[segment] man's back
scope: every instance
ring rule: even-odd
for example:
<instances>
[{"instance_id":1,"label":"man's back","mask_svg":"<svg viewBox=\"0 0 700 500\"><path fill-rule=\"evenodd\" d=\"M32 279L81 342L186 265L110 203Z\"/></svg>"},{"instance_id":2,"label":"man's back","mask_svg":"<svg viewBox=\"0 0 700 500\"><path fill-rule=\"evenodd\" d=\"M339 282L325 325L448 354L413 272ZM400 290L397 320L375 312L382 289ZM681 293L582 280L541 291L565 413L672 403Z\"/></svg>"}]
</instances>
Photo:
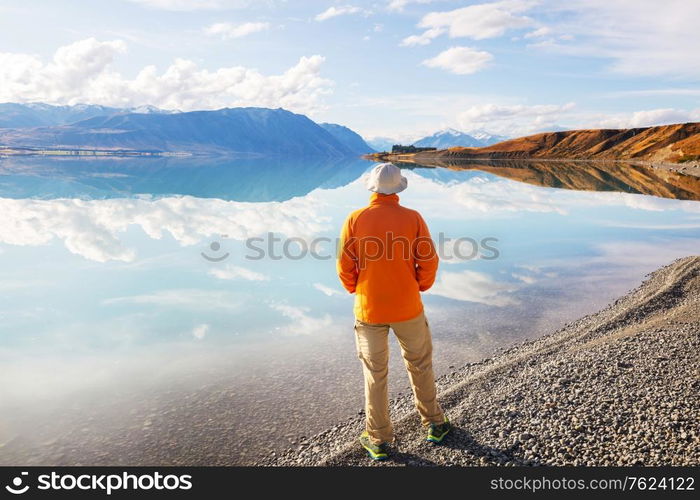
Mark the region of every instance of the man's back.
<instances>
[{"instance_id":1,"label":"man's back","mask_svg":"<svg viewBox=\"0 0 700 500\"><path fill-rule=\"evenodd\" d=\"M434 282L438 264L438 258L426 224L418 212L401 206L397 194L407 188L408 181L394 164L384 163L374 167L366 180L366 186L372 193L369 206L353 212L349 215L342 229L337 266L338 275L346 290L356 295L354 309L355 317L354 328L358 358L362 361L365 384L365 413L366 428L359 438L360 444L374 461L388 458L387 445L394 437L389 409L388 390L388 372L389 354L388 335L390 328L398 339L422 424L428 428L427 440L439 444L450 430L450 424L438 402L432 363L432 337L428 321L424 313L420 293L428 289Z\"/></svg>"},{"instance_id":2,"label":"man's back","mask_svg":"<svg viewBox=\"0 0 700 500\"><path fill-rule=\"evenodd\" d=\"M357 319L372 323L387 323L407 320L421 313L423 308L419 292L428 289L434 281L438 260L427 226L418 212L399 205L399 197L395 194L386 195L375 193L371 196L369 205L350 214L345 223L341 235L341 253L338 263L338 272L344 287L350 292L356 294L354 312Z\"/></svg>"}]
</instances>

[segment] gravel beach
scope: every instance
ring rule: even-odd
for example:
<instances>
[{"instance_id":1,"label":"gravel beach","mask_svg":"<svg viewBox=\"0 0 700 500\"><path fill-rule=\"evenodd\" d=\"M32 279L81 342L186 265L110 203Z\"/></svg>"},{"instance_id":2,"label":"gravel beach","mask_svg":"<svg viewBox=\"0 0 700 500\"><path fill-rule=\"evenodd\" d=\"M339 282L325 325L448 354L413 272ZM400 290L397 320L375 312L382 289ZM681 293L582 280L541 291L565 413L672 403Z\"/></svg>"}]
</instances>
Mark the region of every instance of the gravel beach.
<instances>
[{"instance_id":1,"label":"gravel beach","mask_svg":"<svg viewBox=\"0 0 700 500\"><path fill-rule=\"evenodd\" d=\"M392 415L397 433L392 458L385 462L370 462L355 440L364 426L361 414L313 436L306 436L297 447L259 459L258 465L276 466L415 465L583 465L592 466L615 465L700 465L700 256L682 258L651 274L642 285L595 314L580 319L551 334L515 346L488 359L462 367L438 380L441 403L455 427L441 447L426 442L410 397L404 396L392 401Z\"/></svg>"}]
</instances>

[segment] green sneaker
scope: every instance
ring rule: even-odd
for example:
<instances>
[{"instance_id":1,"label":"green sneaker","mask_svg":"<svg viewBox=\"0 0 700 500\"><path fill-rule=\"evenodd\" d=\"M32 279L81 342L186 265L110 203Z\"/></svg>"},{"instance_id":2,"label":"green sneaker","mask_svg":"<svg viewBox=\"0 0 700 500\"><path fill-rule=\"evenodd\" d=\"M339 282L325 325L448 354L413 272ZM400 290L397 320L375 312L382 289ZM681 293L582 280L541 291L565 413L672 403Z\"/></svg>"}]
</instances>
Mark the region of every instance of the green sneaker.
<instances>
[{"instance_id":1,"label":"green sneaker","mask_svg":"<svg viewBox=\"0 0 700 500\"><path fill-rule=\"evenodd\" d=\"M444 423L438 424L432 423L429 427L428 435L426 440L435 443L441 443L446 435L448 434L452 427L447 417L445 417Z\"/></svg>"},{"instance_id":2,"label":"green sneaker","mask_svg":"<svg viewBox=\"0 0 700 500\"><path fill-rule=\"evenodd\" d=\"M372 460L384 460L388 458L387 443L374 444L370 438L368 433L364 431L359 438L359 441L362 446L367 452L369 456Z\"/></svg>"}]
</instances>

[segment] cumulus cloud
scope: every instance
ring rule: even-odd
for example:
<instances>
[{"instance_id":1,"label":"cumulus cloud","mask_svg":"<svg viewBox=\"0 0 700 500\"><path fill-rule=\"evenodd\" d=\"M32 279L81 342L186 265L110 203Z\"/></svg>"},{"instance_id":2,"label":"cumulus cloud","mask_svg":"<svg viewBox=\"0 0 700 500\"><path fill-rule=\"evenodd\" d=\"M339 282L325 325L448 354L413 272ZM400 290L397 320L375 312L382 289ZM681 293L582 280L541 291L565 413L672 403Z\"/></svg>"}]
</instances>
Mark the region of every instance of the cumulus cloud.
<instances>
[{"instance_id":1,"label":"cumulus cloud","mask_svg":"<svg viewBox=\"0 0 700 500\"><path fill-rule=\"evenodd\" d=\"M271 278L267 275L254 271L244 267L231 265L227 265L222 267L216 267L211 269L208 274L222 280L238 280L240 279L250 281L266 281Z\"/></svg>"},{"instance_id":2,"label":"cumulus cloud","mask_svg":"<svg viewBox=\"0 0 700 500\"><path fill-rule=\"evenodd\" d=\"M285 335L310 335L318 333L327 333L333 324L332 318L328 313L320 317L316 317L309 315L309 309L304 307L297 307L285 304L273 304L272 308L278 311L286 317L292 320L289 324L279 328L278 330Z\"/></svg>"},{"instance_id":3,"label":"cumulus cloud","mask_svg":"<svg viewBox=\"0 0 700 500\"><path fill-rule=\"evenodd\" d=\"M267 30L270 28L270 24L266 22L249 22L241 24L234 24L225 22L213 24L205 28L204 33L210 36L217 36L224 40L244 37L253 33Z\"/></svg>"},{"instance_id":4,"label":"cumulus cloud","mask_svg":"<svg viewBox=\"0 0 700 500\"><path fill-rule=\"evenodd\" d=\"M33 55L14 53L0 53L0 102L11 101L25 102L40 101L55 104L90 103L121 107L135 107L145 105L153 105L161 108L187 110L242 106L280 107L303 113L311 113L322 108L322 98L331 91L333 82L320 76L320 69L325 59L319 55L300 58L297 64L278 75L263 75L259 71L241 66L222 67L215 70L201 69L194 61L177 59L161 73L153 66L146 66L131 80L111 69L114 59L126 51L126 44L122 40L102 41L90 38L57 49L51 62L45 62Z\"/></svg>"},{"instance_id":5,"label":"cumulus cloud","mask_svg":"<svg viewBox=\"0 0 700 500\"><path fill-rule=\"evenodd\" d=\"M249 5L250 0L127 0L130 2L142 5L149 8L161 10L176 11L216 10L230 8L241 8Z\"/></svg>"},{"instance_id":6,"label":"cumulus cloud","mask_svg":"<svg viewBox=\"0 0 700 500\"><path fill-rule=\"evenodd\" d=\"M430 67L443 69L452 73L461 75L472 74L484 69L493 58L491 54L485 51L481 51L468 47L452 47L442 52L434 57L423 61L423 65Z\"/></svg>"},{"instance_id":7,"label":"cumulus cloud","mask_svg":"<svg viewBox=\"0 0 700 500\"><path fill-rule=\"evenodd\" d=\"M533 24L532 19L521 14L534 6L535 2L527 0L503 0L503 1L473 5L448 11L434 12L425 15L421 20L418 26L427 30L419 38L426 43L445 32L452 38L464 37L478 40L497 37L501 36L509 30L527 27Z\"/></svg>"},{"instance_id":8,"label":"cumulus cloud","mask_svg":"<svg viewBox=\"0 0 700 500\"><path fill-rule=\"evenodd\" d=\"M532 133L548 129L554 128L559 120L576 107L574 102L570 102L560 105L519 105L510 105L488 104L472 106L458 113L457 120L462 129L478 129L485 128L491 131L511 136L527 133Z\"/></svg>"},{"instance_id":9,"label":"cumulus cloud","mask_svg":"<svg viewBox=\"0 0 700 500\"><path fill-rule=\"evenodd\" d=\"M432 288L428 292L429 294L446 297L455 300L479 303L499 307L517 304L517 300L508 294L517 290L518 286L508 283L498 282L487 274L469 270L458 272L441 272Z\"/></svg>"},{"instance_id":10,"label":"cumulus cloud","mask_svg":"<svg viewBox=\"0 0 700 500\"><path fill-rule=\"evenodd\" d=\"M194 245L213 235L227 234L230 239L242 240L272 231L282 234L298 236L310 236L328 228L329 217L323 214L323 204L310 198L297 198L283 202L248 203L185 196L155 199L120 199L98 200L63 199L49 200L0 198L0 242L15 245L37 246L48 244L56 239L61 241L69 251L90 260L101 262L114 261L131 262L137 257L135 250L124 245L121 236L132 226L139 227L151 238L160 239L167 233L182 245Z\"/></svg>"},{"instance_id":11,"label":"cumulus cloud","mask_svg":"<svg viewBox=\"0 0 700 500\"><path fill-rule=\"evenodd\" d=\"M315 20L319 22L325 21L332 18L339 16L345 15L356 14L362 12L362 9L356 6L347 5L338 7L333 6L315 16Z\"/></svg>"}]
</instances>

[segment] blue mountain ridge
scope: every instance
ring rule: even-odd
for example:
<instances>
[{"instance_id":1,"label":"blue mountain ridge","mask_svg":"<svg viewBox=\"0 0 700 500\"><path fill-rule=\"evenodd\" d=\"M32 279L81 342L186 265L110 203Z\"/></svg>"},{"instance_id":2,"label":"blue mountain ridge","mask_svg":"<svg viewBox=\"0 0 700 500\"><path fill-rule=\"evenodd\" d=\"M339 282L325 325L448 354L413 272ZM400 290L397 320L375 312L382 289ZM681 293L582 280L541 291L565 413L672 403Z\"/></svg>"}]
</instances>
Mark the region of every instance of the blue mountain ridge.
<instances>
[{"instance_id":1,"label":"blue mountain ridge","mask_svg":"<svg viewBox=\"0 0 700 500\"><path fill-rule=\"evenodd\" d=\"M319 125L304 115L285 110L253 107L231 108L209 111L176 112L170 113L150 108L146 113L85 106L82 112L94 115L71 123L64 122L77 114L64 107L49 107L43 109L37 105L25 105L27 113L21 118L17 106L0 105L0 123L15 124L10 128L0 128L0 145L11 147L137 150L176 153L257 156L282 155L313 156L356 156L374 151L361 137L346 127L332 124ZM3 109L10 109L13 118L8 117L10 113L3 114ZM34 126L39 121L52 124ZM18 126L19 122L30 125Z\"/></svg>"}]
</instances>

